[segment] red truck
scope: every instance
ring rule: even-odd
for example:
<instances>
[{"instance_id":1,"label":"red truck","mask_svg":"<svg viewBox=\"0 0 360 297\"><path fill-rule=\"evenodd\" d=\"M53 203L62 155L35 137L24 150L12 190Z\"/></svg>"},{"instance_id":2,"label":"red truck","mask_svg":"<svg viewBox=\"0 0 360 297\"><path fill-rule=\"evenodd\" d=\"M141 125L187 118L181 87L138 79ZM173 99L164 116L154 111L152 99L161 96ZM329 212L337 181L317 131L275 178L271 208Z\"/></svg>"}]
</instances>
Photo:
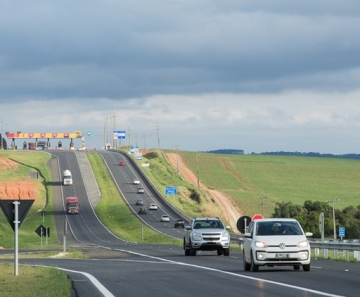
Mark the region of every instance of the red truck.
<instances>
[{"instance_id":1,"label":"red truck","mask_svg":"<svg viewBox=\"0 0 360 297\"><path fill-rule=\"evenodd\" d=\"M66 212L70 214L78 214L79 212L80 207L78 198L76 197L67 197L66 200Z\"/></svg>"},{"instance_id":2,"label":"red truck","mask_svg":"<svg viewBox=\"0 0 360 297\"><path fill-rule=\"evenodd\" d=\"M36 143L34 142L29 142L28 145L28 149L31 150L36 150Z\"/></svg>"}]
</instances>

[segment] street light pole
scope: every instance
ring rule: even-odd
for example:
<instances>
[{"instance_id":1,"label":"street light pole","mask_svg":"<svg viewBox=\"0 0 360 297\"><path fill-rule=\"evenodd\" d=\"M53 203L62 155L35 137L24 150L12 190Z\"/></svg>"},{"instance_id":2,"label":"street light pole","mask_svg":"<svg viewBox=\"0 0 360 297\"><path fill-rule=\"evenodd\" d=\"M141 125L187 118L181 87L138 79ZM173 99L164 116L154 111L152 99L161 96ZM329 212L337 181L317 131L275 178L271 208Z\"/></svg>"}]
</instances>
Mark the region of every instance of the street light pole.
<instances>
[{"instance_id":1,"label":"street light pole","mask_svg":"<svg viewBox=\"0 0 360 297\"><path fill-rule=\"evenodd\" d=\"M160 154L160 143L159 132L160 126L156 126L157 131L158 145L158 150Z\"/></svg>"},{"instance_id":2,"label":"street light pole","mask_svg":"<svg viewBox=\"0 0 360 297\"><path fill-rule=\"evenodd\" d=\"M1 151L3 148L3 136L2 125L3 121L1 119L1 141L0 146L1 144L0 149Z\"/></svg>"},{"instance_id":3,"label":"street light pole","mask_svg":"<svg viewBox=\"0 0 360 297\"><path fill-rule=\"evenodd\" d=\"M332 206L333 222L333 235L335 241L336 239L336 225L335 214L335 210L334 203L338 201L340 201L340 199L334 199L331 201L328 202L332 202Z\"/></svg>"}]
</instances>

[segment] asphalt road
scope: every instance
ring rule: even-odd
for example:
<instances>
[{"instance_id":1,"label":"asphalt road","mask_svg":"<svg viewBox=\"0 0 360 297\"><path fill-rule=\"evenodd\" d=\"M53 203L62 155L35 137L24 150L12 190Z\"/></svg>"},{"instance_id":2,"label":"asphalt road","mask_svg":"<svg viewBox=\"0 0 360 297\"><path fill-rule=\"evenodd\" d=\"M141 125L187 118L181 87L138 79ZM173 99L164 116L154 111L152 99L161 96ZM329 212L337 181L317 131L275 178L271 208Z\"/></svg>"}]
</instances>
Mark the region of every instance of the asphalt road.
<instances>
[{"instance_id":1,"label":"asphalt road","mask_svg":"<svg viewBox=\"0 0 360 297\"><path fill-rule=\"evenodd\" d=\"M307 296L359 296L360 265L352 263L312 260L311 272L296 271L291 267L261 267L258 273L243 271L242 254L232 252L230 257L217 256L215 252L199 252L196 257L185 257L181 247L137 244L125 242L111 234L97 219L88 198L74 152L56 152L61 170L70 169L73 174L74 185L65 187L59 185L59 195L54 194L60 200L67 196L77 196L80 200L82 213L68 217L74 237L68 239L69 243L93 255L91 260L50 259L19 259L20 264L56 266L67 270L73 281L78 296L139 296L143 295L156 296L246 296ZM117 164L122 157L119 153L101 152L122 191L131 206L137 198L131 183L136 172L130 165L120 169ZM174 236L182 236L178 230L157 221L162 212L171 211L163 205L153 216L147 215L147 224L158 224L161 232ZM58 220L63 221L59 201L54 201ZM153 199L152 195L141 194L142 199L148 203ZM140 179L142 184L147 188L146 181Z\"/></svg>"}]
</instances>

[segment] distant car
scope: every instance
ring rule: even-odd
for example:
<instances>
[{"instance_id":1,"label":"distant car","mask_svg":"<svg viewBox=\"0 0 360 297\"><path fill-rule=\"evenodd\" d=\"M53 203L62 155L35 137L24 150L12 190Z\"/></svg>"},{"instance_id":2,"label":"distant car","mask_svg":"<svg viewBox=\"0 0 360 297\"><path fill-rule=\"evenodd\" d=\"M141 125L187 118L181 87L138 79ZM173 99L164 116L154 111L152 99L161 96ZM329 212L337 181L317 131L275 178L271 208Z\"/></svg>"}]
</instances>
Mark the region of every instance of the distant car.
<instances>
[{"instance_id":1,"label":"distant car","mask_svg":"<svg viewBox=\"0 0 360 297\"><path fill-rule=\"evenodd\" d=\"M158 208L156 204L152 203L151 205L150 203L149 210L157 210Z\"/></svg>"},{"instance_id":2,"label":"distant car","mask_svg":"<svg viewBox=\"0 0 360 297\"><path fill-rule=\"evenodd\" d=\"M138 214L145 214L146 216L147 212L147 211L146 207L144 208L140 208L138 212Z\"/></svg>"},{"instance_id":3,"label":"distant car","mask_svg":"<svg viewBox=\"0 0 360 297\"><path fill-rule=\"evenodd\" d=\"M170 219L168 215L162 215L160 221L163 222L170 222Z\"/></svg>"},{"instance_id":4,"label":"distant car","mask_svg":"<svg viewBox=\"0 0 360 297\"><path fill-rule=\"evenodd\" d=\"M134 178L133 184L135 185L139 185L140 184L139 180L135 179Z\"/></svg>"},{"instance_id":5,"label":"distant car","mask_svg":"<svg viewBox=\"0 0 360 297\"><path fill-rule=\"evenodd\" d=\"M138 187L137 192L137 193L142 194L144 194L144 188L143 187Z\"/></svg>"},{"instance_id":6,"label":"distant car","mask_svg":"<svg viewBox=\"0 0 360 297\"><path fill-rule=\"evenodd\" d=\"M180 219L176 219L174 225L175 228L180 227L184 228L185 227L185 223L184 220L179 218Z\"/></svg>"},{"instance_id":7,"label":"distant car","mask_svg":"<svg viewBox=\"0 0 360 297\"><path fill-rule=\"evenodd\" d=\"M119 164L119 166L125 166L125 162L124 161L120 161Z\"/></svg>"},{"instance_id":8,"label":"distant car","mask_svg":"<svg viewBox=\"0 0 360 297\"><path fill-rule=\"evenodd\" d=\"M135 201L137 202L134 204L139 205L143 205L143 200L139 199Z\"/></svg>"}]
</instances>

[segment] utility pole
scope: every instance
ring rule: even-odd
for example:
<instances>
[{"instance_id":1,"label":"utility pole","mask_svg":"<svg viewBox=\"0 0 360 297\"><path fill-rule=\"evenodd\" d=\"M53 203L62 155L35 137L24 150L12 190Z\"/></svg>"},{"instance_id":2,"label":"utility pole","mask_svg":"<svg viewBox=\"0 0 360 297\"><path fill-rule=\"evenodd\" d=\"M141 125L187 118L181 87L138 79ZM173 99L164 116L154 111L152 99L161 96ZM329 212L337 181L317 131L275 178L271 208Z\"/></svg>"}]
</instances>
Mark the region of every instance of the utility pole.
<instances>
[{"instance_id":1,"label":"utility pole","mask_svg":"<svg viewBox=\"0 0 360 297\"><path fill-rule=\"evenodd\" d=\"M135 145L137 148L137 134L134 135L135 139Z\"/></svg>"},{"instance_id":2,"label":"utility pole","mask_svg":"<svg viewBox=\"0 0 360 297\"><path fill-rule=\"evenodd\" d=\"M146 134L141 134L143 135L144 143L144 153L146 153Z\"/></svg>"},{"instance_id":3,"label":"utility pole","mask_svg":"<svg viewBox=\"0 0 360 297\"><path fill-rule=\"evenodd\" d=\"M336 239L336 227L335 212L334 203L340 201L340 199L332 199L334 200L330 201L329 202L332 202L332 206L333 222L333 235L335 241ZM327 200L326 200L327 203L328 201Z\"/></svg>"},{"instance_id":4,"label":"utility pole","mask_svg":"<svg viewBox=\"0 0 360 297\"><path fill-rule=\"evenodd\" d=\"M269 197L265 196L263 192L262 191L262 196L259 198L263 200L262 201L260 205L262 206L262 214L264 217L264 204L265 206L264 199Z\"/></svg>"},{"instance_id":5,"label":"utility pole","mask_svg":"<svg viewBox=\"0 0 360 297\"><path fill-rule=\"evenodd\" d=\"M157 131L158 145L158 151L160 154L160 143L159 132L160 126L156 126Z\"/></svg>"},{"instance_id":6,"label":"utility pole","mask_svg":"<svg viewBox=\"0 0 360 297\"><path fill-rule=\"evenodd\" d=\"M131 138L130 129L130 125L128 128L129 142L129 149L130 151L131 142Z\"/></svg>"}]
</instances>

